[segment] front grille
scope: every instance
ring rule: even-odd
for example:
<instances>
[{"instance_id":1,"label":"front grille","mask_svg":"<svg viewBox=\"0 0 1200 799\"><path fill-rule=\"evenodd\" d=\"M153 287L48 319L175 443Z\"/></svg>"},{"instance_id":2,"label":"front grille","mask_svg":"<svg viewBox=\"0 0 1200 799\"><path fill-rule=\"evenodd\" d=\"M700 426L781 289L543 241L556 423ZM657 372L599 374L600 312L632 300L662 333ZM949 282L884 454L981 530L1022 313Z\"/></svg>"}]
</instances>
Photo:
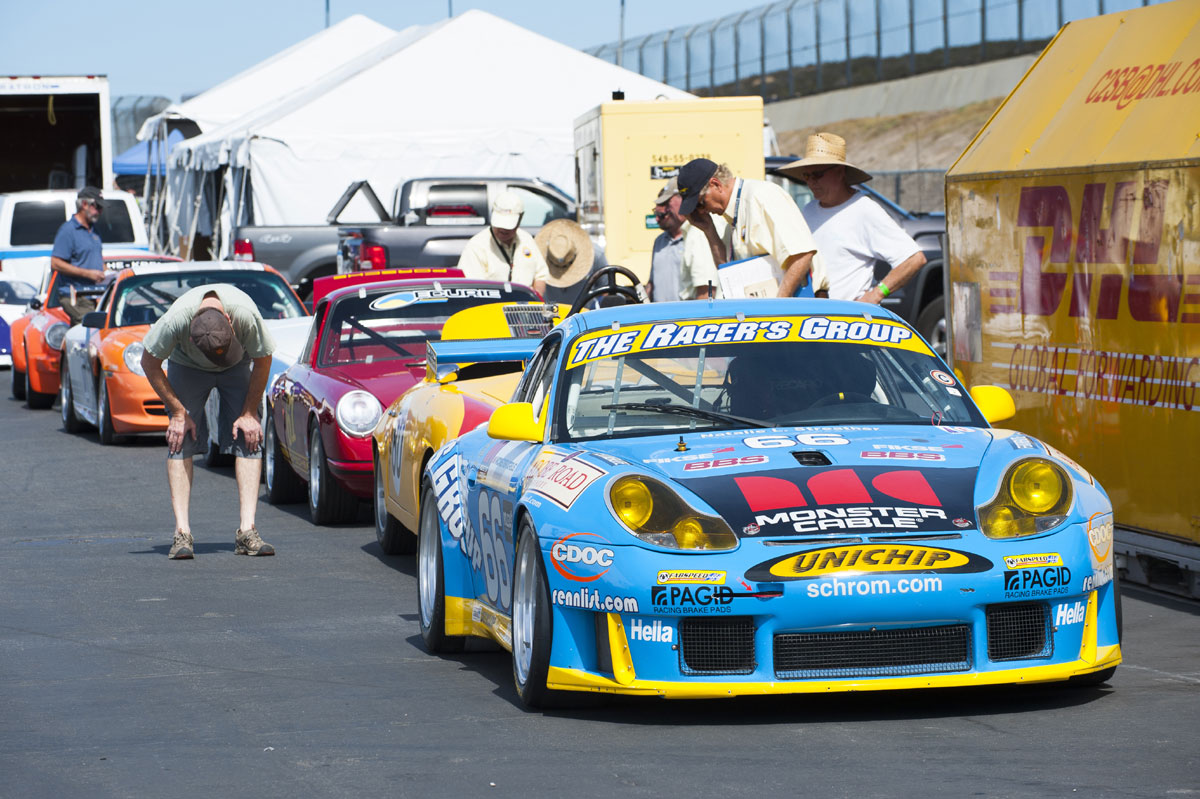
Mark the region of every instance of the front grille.
<instances>
[{"instance_id":1,"label":"front grille","mask_svg":"<svg viewBox=\"0 0 1200 799\"><path fill-rule=\"evenodd\" d=\"M896 676L963 671L970 669L971 635L969 625L857 631L833 633L790 633L776 635L774 641L775 675L782 679L801 679Z\"/></svg>"},{"instance_id":2,"label":"front grille","mask_svg":"<svg viewBox=\"0 0 1200 799\"><path fill-rule=\"evenodd\" d=\"M681 668L684 674L715 673L740 674L752 673L756 667L754 647L755 628L751 617L729 617L725 618L691 618L680 620L680 638Z\"/></svg>"},{"instance_id":3,"label":"front grille","mask_svg":"<svg viewBox=\"0 0 1200 799\"><path fill-rule=\"evenodd\" d=\"M557 305L532 304L530 305L513 305L507 306L503 309L505 318L513 337L522 338L528 337L541 338L545 336L553 326L554 316L557 312Z\"/></svg>"},{"instance_id":4,"label":"front grille","mask_svg":"<svg viewBox=\"0 0 1200 799\"><path fill-rule=\"evenodd\" d=\"M1052 654L1052 638L1048 632L1050 618L1049 605L1041 602L991 604L986 610L989 660L996 661L1048 657Z\"/></svg>"}]
</instances>

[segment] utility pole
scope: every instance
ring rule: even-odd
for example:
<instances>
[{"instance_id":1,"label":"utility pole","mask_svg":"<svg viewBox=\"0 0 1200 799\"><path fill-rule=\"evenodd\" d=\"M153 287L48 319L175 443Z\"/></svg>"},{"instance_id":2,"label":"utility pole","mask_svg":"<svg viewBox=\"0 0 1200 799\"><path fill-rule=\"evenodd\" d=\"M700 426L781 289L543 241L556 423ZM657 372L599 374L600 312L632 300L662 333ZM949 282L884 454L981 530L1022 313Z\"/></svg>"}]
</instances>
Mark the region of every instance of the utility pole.
<instances>
[{"instance_id":1,"label":"utility pole","mask_svg":"<svg viewBox=\"0 0 1200 799\"><path fill-rule=\"evenodd\" d=\"M625 1L626 0L620 0L619 25L619 33L616 62L616 66L622 66L624 42Z\"/></svg>"},{"instance_id":2,"label":"utility pole","mask_svg":"<svg viewBox=\"0 0 1200 799\"><path fill-rule=\"evenodd\" d=\"M448 17L453 18L453 0L448 0Z\"/></svg>"},{"instance_id":3,"label":"utility pole","mask_svg":"<svg viewBox=\"0 0 1200 799\"><path fill-rule=\"evenodd\" d=\"M325 0L325 28L330 28L330 0Z\"/></svg>"}]
</instances>

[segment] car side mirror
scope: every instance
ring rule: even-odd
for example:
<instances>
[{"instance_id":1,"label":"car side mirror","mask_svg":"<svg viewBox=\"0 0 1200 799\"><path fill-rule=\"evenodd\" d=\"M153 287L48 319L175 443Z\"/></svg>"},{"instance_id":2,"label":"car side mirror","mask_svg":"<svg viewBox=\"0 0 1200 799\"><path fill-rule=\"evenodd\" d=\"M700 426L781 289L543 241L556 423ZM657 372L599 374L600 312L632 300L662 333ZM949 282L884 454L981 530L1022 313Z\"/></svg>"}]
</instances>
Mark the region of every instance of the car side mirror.
<instances>
[{"instance_id":1,"label":"car side mirror","mask_svg":"<svg viewBox=\"0 0 1200 799\"><path fill-rule=\"evenodd\" d=\"M40 310L43 306L42 299L35 297L29 301L28 307L33 310L36 311Z\"/></svg>"},{"instance_id":2,"label":"car side mirror","mask_svg":"<svg viewBox=\"0 0 1200 799\"><path fill-rule=\"evenodd\" d=\"M81 323L83 327L99 329L104 327L106 320L106 313L101 311L93 311L85 314L82 318Z\"/></svg>"},{"instance_id":3,"label":"car side mirror","mask_svg":"<svg viewBox=\"0 0 1200 799\"><path fill-rule=\"evenodd\" d=\"M970 388L970 395L988 422L992 424L1012 418L1016 412L1015 403L1011 394L1002 387L990 385L981 385Z\"/></svg>"},{"instance_id":4,"label":"car side mirror","mask_svg":"<svg viewBox=\"0 0 1200 799\"><path fill-rule=\"evenodd\" d=\"M540 443L543 437L543 427L535 416L532 404L525 402L514 402L499 406L492 414L487 431L490 438L501 440L524 441Z\"/></svg>"}]
</instances>

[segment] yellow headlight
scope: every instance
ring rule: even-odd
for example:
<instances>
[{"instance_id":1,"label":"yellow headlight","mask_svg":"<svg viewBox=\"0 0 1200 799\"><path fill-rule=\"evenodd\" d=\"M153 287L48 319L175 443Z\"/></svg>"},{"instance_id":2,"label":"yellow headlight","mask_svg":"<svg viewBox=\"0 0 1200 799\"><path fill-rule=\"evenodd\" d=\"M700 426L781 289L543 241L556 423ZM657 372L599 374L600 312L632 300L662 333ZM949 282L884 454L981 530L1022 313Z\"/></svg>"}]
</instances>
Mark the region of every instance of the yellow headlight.
<instances>
[{"instance_id":1,"label":"yellow headlight","mask_svg":"<svg viewBox=\"0 0 1200 799\"><path fill-rule=\"evenodd\" d=\"M1015 537L1021 535L1013 511L1009 507L1001 505L992 507L984 520L985 531L990 537L997 538Z\"/></svg>"},{"instance_id":2,"label":"yellow headlight","mask_svg":"<svg viewBox=\"0 0 1200 799\"><path fill-rule=\"evenodd\" d=\"M676 523L672 532L678 544L681 549L706 549L707 539L700 521L694 518L686 517Z\"/></svg>"},{"instance_id":3,"label":"yellow headlight","mask_svg":"<svg viewBox=\"0 0 1200 799\"><path fill-rule=\"evenodd\" d=\"M1032 460L1021 464L1013 471L1009 485L1010 494L1014 502L1024 511L1034 514L1046 513L1056 506L1062 497L1064 486L1061 473L1046 461Z\"/></svg>"},{"instance_id":4,"label":"yellow headlight","mask_svg":"<svg viewBox=\"0 0 1200 799\"><path fill-rule=\"evenodd\" d=\"M654 505L650 490L642 481L635 478L622 478L613 487L611 491L611 498L614 510L626 525L635 530L640 529L649 519L653 511Z\"/></svg>"}]
</instances>

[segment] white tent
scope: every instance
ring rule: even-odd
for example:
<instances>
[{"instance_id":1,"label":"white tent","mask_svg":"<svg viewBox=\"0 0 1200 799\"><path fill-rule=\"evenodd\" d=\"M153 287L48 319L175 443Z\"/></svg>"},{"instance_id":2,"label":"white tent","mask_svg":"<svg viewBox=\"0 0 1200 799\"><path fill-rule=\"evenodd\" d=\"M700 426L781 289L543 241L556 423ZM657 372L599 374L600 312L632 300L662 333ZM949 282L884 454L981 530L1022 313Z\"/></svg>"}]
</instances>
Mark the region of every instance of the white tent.
<instances>
[{"instance_id":1,"label":"white tent","mask_svg":"<svg viewBox=\"0 0 1200 799\"><path fill-rule=\"evenodd\" d=\"M395 31L362 15L354 15L288 48L182 103L172 104L161 112L146 119L136 136L141 141L157 134L160 124L166 120L189 120L201 131L208 131L251 112L272 98L287 95L307 87L330 70L394 36Z\"/></svg>"},{"instance_id":2,"label":"white tent","mask_svg":"<svg viewBox=\"0 0 1200 799\"><path fill-rule=\"evenodd\" d=\"M249 204L255 224L321 224L332 205L352 181L366 178L383 195L404 179L439 175L518 176L543 177L572 192L574 184L573 126L575 118L621 89L630 100L691 98L690 94L616 66L474 9L434 26L408 29L297 94L177 147L171 159L172 181L185 192L216 185L210 174L227 166L222 214L226 223L247 221ZM241 176L250 172L248 204L238 202L245 192ZM200 232L207 232L203 215L199 220ZM186 225L175 226L186 237Z\"/></svg>"}]
</instances>

